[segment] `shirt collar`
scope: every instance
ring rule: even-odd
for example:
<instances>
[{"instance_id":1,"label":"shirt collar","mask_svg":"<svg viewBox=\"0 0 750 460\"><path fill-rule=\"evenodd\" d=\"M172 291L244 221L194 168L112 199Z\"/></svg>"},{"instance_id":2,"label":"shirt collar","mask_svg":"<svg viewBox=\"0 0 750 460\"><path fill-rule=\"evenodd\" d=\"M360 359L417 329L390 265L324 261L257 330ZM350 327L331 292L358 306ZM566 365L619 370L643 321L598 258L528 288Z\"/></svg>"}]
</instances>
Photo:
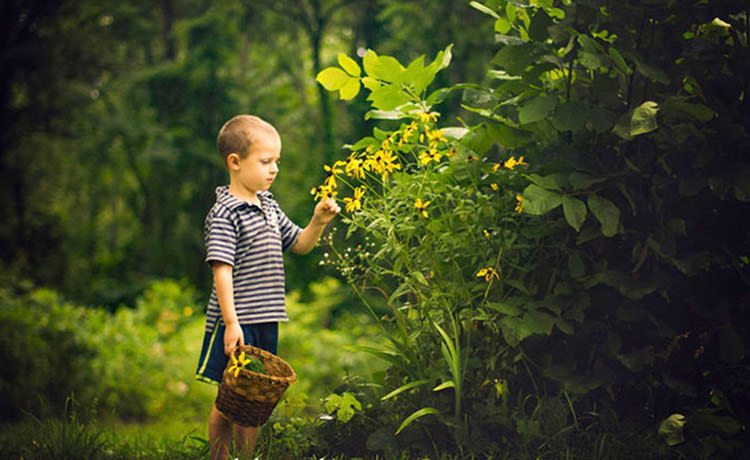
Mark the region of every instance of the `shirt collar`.
<instances>
[{"instance_id":1,"label":"shirt collar","mask_svg":"<svg viewBox=\"0 0 750 460\"><path fill-rule=\"evenodd\" d=\"M217 187L215 191L216 195L216 201L220 204L228 209L228 210L233 211L245 205L252 207L257 207L257 206L242 200L229 193L229 187L225 185ZM262 191L258 192L258 196L264 208L265 208L270 200L273 196L269 191Z\"/></svg>"}]
</instances>

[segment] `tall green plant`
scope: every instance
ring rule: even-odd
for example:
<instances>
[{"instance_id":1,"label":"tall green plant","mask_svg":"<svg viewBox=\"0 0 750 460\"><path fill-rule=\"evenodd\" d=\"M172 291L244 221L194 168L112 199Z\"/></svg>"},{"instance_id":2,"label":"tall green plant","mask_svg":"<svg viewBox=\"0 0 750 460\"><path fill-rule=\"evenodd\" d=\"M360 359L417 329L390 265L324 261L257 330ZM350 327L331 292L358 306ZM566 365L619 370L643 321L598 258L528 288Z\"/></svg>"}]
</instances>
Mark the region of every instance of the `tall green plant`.
<instances>
[{"instance_id":1,"label":"tall green plant","mask_svg":"<svg viewBox=\"0 0 750 460\"><path fill-rule=\"evenodd\" d=\"M520 172L529 165L522 156L507 154L477 155L483 127L457 126L437 127L440 114L433 109L452 89L426 90L438 71L449 65L450 46L427 64L423 56L404 66L391 56L379 56L370 49L363 58L364 73L357 62L340 54L339 66L322 70L317 80L346 99L354 98L363 86L368 89L372 110L365 116L386 121L369 136L350 146L348 158L326 166L327 180L312 191L318 198L337 197L339 192L348 194L343 198L347 214L344 219L350 241L365 241L352 250L335 249L331 260L360 293L372 288L382 292L392 310L388 319L394 323L385 335L390 345L381 350L370 350L392 364L386 383L389 390L381 400L399 399L407 409L394 432L398 434L421 418L432 415L452 431L455 445L468 446L471 421L466 402L489 393L489 381L503 380L502 370L493 368L498 359L499 319L507 307L499 301L522 287L524 272L529 272L528 258L542 229L537 225L522 226L522 199L519 193L528 182ZM539 311L518 319L520 335L550 332L556 321L566 321L552 312ZM483 362L484 354L493 354L489 366Z\"/></svg>"}]
</instances>

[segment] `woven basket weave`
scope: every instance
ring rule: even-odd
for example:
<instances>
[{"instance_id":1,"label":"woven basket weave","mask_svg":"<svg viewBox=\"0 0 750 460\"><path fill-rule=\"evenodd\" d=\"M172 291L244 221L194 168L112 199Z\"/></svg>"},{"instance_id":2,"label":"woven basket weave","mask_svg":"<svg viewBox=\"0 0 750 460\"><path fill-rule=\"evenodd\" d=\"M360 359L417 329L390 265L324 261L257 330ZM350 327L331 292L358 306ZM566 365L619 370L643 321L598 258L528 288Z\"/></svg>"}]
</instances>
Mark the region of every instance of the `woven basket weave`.
<instances>
[{"instance_id":1,"label":"woven basket weave","mask_svg":"<svg viewBox=\"0 0 750 460\"><path fill-rule=\"evenodd\" d=\"M296 374L289 364L279 357L264 350L248 345L233 348L229 356L237 356L243 351L248 355L258 358L263 362L268 374L258 373L242 368L236 378L233 372L229 372L232 362L231 358L224 372L215 403L217 408L226 419L243 426L260 426L267 421L275 407L290 384L296 381Z\"/></svg>"}]
</instances>

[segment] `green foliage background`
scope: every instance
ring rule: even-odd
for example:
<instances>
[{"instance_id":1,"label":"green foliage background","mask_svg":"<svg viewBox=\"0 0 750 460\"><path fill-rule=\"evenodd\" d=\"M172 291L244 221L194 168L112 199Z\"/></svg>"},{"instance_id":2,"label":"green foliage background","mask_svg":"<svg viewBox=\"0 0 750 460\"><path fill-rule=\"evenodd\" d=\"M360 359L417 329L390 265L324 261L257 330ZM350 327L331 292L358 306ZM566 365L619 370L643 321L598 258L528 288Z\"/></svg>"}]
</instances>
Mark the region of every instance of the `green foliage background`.
<instances>
[{"instance_id":1,"label":"green foliage background","mask_svg":"<svg viewBox=\"0 0 750 460\"><path fill-rule=\"evenodd\" d=\"M129 420L149 420L176 410L195 418L208 403L185 382L164 371L193 358L211 278L202 260L202 220L213 199L213 187L227 181L212 142L222 122L238 112L257 113L278 126L284 146L282 174L272 190L290 216L304 226L312 204L307 191L325 178L321 165L344 166L340 145L364 159L375 151L395 153L402 169L362 181L373 191L328 240L330 256L289 257L290 310L296 317L282 343L310 379L296 386L263 435L280 455L435 456L518 458L741 458L748 454L748 362L750 147L750 18L745 1L490 0L485 2L360 0L250 2L198 1L75 2L58 0L9 3L3 15L0 96L0 265L2 330L2 408L7 415L59 413L68 394ZM404 140L411 120L426 137L442 128L441 160L419 163L430 142ZM333 281L320 281L333 265L370 306L375 323L356 315L362 306ZM381 359L385 370L343 348L355 344ZM523 156L528 164L511 169L505 162ZM299 417L325 410L323 419ZM342 185L340 198L353 196Z\"/></svg>"}]
</instances>

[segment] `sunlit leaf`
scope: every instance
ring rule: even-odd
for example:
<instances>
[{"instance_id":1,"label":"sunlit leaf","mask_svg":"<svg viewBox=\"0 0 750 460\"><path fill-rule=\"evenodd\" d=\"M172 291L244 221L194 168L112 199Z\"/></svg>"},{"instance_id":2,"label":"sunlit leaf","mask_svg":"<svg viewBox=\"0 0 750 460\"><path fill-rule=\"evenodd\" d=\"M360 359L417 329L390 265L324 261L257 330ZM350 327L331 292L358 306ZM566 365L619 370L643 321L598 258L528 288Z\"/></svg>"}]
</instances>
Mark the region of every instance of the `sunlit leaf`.
<instances>
[{"instance_id":1,"label":"sunlit leaf","mask_svg":"<svg viewBox=\"0 0 750 460\"><path fill-rule=\"evenodd\" d=\"M338 67L329 67L324 69L317 75L316 79L326 90L331 91L339 90L341 88L352 78Z\"/></svg>"},{"instance_id":2,"label":"sunlit leaf","mask_svg":"<svg viewBox=\"0 0 750 460\"><path fill-rule=\"evenodd\" d=\"M338 53L338 63L347 73L353 77L360 77L361 73L361 70L357 62L343 53Z\"/></svg>"},{"instance_id":3,"label":"sunlit leaf","mask_svg":"<svg viewBox=\"0 0 750 460\"><path fill-rule=\"evenodd\" d=\"M652 132L658 128L657 115L659 108L658 104L653 101L647 101L624 114L617 122L613 130L614 133L623 138L629 140L638 135Z\"/></svg>"}]
</instances>

